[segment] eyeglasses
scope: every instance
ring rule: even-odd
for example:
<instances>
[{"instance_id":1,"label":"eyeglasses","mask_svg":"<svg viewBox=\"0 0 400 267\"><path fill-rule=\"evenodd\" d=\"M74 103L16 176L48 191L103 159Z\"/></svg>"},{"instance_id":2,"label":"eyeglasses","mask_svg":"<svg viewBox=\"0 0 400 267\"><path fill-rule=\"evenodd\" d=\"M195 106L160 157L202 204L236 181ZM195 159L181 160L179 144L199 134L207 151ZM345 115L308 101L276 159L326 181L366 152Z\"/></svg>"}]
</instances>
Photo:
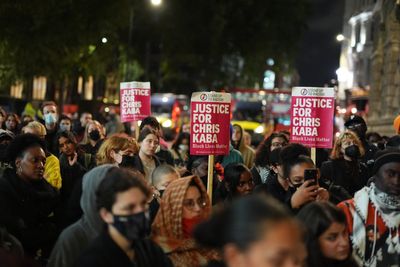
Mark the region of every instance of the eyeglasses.
<instances>
[{"instance_id":1,"label":"eyeglasses","mask_svg":"<svg viewBox=\"0 0 400 267\"><path fill-rule=\"evenodd\" d=\"M254 183L252 179L251 179L247 181L240 181L238 185L240 187L244 187L246 184L251 187L251 185L252 187Z\"/></svg>"},{"instance_id":2,"label":"eyeglasses","mask_svg":"<svg viewBox=\"0 0 400 267\"><path fill-rule=\"evenodd\" d=\"M205 208L207 204L205 198L200 198L196 200L196 201L192 199L187 199L183 200L183 206L188 209L190 210L194 210L196 205L198 205L198 207L202 209Z\"/></svg>"}]
</instances>

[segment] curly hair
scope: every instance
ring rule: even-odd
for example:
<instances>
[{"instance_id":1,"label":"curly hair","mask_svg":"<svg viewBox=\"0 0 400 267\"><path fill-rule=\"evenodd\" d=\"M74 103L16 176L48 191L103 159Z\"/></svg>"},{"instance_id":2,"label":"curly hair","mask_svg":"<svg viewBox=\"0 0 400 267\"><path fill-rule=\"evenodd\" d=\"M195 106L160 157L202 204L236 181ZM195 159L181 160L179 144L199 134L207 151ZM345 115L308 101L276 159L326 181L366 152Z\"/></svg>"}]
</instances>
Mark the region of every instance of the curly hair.
<instances>
[{"instance_id":1,"label":"curly hair","mask_svg":"<svg viewBox=\"0 0 400 267\"><path fill-rule=\"evenodd\" d=\"M344 140L349 139L353 141L355 145L359 146L361 156L365 155L365 151L361 142L357 135L353 132L349 130L347 130L339 135L339 136L336 140L330 156L332 160L333 159L340 159L344 157L343 153L341 151L341 147Z\"/></svg>"},{"instance_id":2,"label":"curly hair","mask_svg":"<svg viewBox=\"0 0 400 267\"><path fill-rule=\"evenodd\" d=\"M256 154L255 157L255 165L258 166L262 166L264 167L270 165L269 154L270 156L272 141L275 138L282 138L287 144L288 142L287 136L282 133L272 133L271 135L263 140L257 148Z\"/></svg>"}]
</instances>

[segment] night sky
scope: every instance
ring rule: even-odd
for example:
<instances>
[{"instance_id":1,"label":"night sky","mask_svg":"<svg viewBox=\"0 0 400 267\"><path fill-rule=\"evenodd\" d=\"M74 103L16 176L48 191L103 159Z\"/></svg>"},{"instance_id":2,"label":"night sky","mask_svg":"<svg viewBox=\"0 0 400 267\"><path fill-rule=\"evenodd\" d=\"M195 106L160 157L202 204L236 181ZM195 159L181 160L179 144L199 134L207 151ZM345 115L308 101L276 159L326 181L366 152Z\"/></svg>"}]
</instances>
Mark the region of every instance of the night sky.
<instances>
[{"instance_id":1,"label":"night sky","mask_svg":"<svg viewBox=\"0 0 400 267\"><path fill-rule=\"evenodd\" d=\"M307 22L308 28L305 33L302 40L298 57L296 63L299 73L301 86L322 86L327 83L332 79L337 79L335 72L339 66L340 45L336 40L336 35L342 31L342 27L344 10L344 4L345 0L311 0L312 7L312 13Z\"/></svg>"}]
</instances>

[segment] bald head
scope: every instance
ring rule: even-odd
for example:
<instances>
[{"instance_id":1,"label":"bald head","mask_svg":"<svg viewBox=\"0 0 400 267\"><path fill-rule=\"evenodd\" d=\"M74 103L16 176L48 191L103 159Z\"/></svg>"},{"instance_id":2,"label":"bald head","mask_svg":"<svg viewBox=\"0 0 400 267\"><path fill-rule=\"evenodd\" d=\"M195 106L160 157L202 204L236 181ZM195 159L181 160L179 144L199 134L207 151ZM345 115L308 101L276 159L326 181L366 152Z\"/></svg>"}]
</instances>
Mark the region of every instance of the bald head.
<instances>
[{"instance_id":1,"label":"bald head","mask_svg":"<svg viewBox=\"0 0 400 267\"><path fill-rule=\"evenodd\" d=\"M170 165L166 164L162 164L155 169L152 174L152 185L158 190L165 190L168 185L173 181L179 178L180 178L180 176L176 169Z\"/></svg>"}]
</instances>

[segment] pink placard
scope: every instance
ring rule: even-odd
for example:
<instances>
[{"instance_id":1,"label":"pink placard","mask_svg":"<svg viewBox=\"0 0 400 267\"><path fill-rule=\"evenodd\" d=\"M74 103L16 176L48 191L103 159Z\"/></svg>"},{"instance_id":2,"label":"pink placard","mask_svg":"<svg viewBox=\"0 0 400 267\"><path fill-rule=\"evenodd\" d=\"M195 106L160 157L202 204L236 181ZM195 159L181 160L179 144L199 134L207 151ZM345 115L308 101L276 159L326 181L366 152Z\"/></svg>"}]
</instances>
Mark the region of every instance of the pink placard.
<instances>
[{"instance_id":1,"label":"pink placard","mask_svg":"<svg viewBox=\"0 0 400 267\"><path fill-rule=\"evenodd\" d=\"M226 93L206 92L197 92L192 94L191 103L191 129L190 152L191 155L225 155L229 154L230 134L230 120L231 98L230 94Z\"/></svg>"},{"instance_id":2,"label":"pink placard","mask_svg":"<svg viewBox=\"0 0 400 267\"><path fill-rule=\"evenodd\" d=\"M302 87L295 87L292 89L291 112L291 130L290 141L294 143L299 143L309 147L322 148L332 148L333 138L333 120L335 101L335 97L334 88Z\"/></svg>"},{"instance_id":3,"label":"pink placard","mask_svg":"<svg viewBox=\"0 0 400 267\"><path fill-rule=\"evenodd\" d=\"M146 117L151 115L151 95L150 82L125 82L120 84L120 100L121 122L128 122L140 120L144 119Z\"/></svg>"}]
</instances>

